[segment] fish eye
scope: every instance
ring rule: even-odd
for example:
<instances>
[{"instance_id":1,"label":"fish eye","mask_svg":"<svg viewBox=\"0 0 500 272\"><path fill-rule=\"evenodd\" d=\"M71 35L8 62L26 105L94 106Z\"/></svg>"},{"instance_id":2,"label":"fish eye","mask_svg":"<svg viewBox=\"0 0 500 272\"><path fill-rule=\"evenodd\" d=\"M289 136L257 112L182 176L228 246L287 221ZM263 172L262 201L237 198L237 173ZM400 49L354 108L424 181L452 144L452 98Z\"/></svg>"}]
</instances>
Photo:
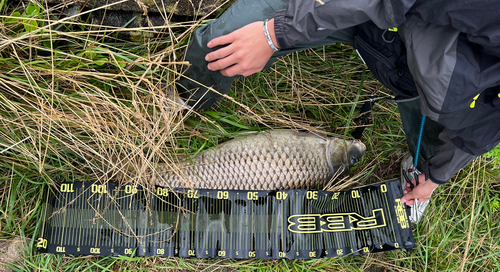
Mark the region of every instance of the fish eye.
<instances>
[{"instance_id":1,"label":"fish eye","mask_svg":"<svg viewBox=\"0 0 500 272\"><path fill-rule=\"evenodd\" d=\"M357 159L354 155L352 156L351 157L351 162L350 160L351 165L353 165L359 161L359 159Z\"/></svg>"}]
</instances>

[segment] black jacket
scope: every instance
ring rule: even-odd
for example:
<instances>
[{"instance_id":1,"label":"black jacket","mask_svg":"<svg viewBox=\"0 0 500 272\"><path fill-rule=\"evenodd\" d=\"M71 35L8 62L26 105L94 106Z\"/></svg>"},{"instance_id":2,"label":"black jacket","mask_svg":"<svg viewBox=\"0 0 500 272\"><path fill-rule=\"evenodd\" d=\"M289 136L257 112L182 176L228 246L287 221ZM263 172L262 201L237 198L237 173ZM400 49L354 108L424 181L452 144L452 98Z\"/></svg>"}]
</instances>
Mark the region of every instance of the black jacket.
<instances>
[{"instance_id":1,"label":"black jacket","mask_svg":"<svg viewBox=\"0 0 500 272\"><path fill-rule=\"evenodd\" d=\"M473 0L419 0L413 1L392 0L291 0L287 9L275 13L275 31L280 48L290 48L299 42L323 39L335 31L357 25L370 20L383 29L397 27L407 49L408 66L413 76L420 98L422 113L443 126L445 131L439 136L443 143L438 153L428 161L428 170L432 180L440 184L445 183L454 174L477 156L485 153L494 148L500 141L500 0L481 1Z\"/></svg>"}]
</instances>

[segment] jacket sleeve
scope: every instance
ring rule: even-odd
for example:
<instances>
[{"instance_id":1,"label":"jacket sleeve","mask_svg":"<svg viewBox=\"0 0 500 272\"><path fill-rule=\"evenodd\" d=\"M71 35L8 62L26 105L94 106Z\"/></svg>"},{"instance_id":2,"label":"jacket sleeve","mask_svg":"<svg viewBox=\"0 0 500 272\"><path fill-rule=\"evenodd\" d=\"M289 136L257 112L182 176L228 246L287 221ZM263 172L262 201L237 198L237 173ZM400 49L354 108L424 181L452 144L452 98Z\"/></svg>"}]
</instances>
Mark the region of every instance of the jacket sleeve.
<instances>
[{"instance_id":1,"label":"jacket sleeve","mask_svg":"<svg viewBox=\"0 0 500 272\"><path fill-rule=\"evenodd\" d=\"M275 12L275 31L277 40L280 48L285 49L292 47L296 44L302 42L319 40L325 38L335 31L358 25L369 20L373 21L379 28L387 28L399 26L405 19L405 15L414 3L414 1L380 0L373 0L369 1L363 0L290 0L287 9Z\"/></svg>"},{"instance_id":2,"label":"jacket sleeve","mask_svg":"<svg viewBox=\"0 0 500 272\"><path fill-rule=\"evenodd\" d=\"M468 153L456 147L451 140L447 132L443 131L438 137L444 142L439 148L439 150L434 156L427 160L425 168L423 172L435 183L440 185L444 184L457 172L472 162L477 156Z\"/></svg>"}]
</instances>

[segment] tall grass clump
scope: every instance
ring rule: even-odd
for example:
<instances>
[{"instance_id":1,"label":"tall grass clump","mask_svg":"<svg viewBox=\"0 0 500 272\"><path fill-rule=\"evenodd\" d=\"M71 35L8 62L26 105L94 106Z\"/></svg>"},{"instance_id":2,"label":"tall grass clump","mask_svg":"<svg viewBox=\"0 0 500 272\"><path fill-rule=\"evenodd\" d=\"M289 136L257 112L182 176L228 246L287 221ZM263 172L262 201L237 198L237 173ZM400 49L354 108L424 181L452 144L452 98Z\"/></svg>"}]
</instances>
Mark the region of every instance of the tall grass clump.
<instances>
[{"instance_id":1,"label":"tall grass clump","mask_svg":"<svg viewBox=\"0 0 500 272\"><path fill-rule=\"evenodd\" d=\"M177 112L171 109L178 106L171 100L173 85L183 63L177 56L186 44L187 31L193 26L192 22L173 25L161 32L180 30L179 40L161 38L132 42L114 38L122 29L95 25L91 22L73 21L64 16L64 6L57 6L47 10L33 2L13 9L10 15L3 18L2 39L0 43L1 60L0 87L1 121L2 161L28 172L38 173L48 181L76 180L104 182L103 177L113 176L112 159L127 160L135 159L146 165L165 158L168 154L177 153L175 136L184 133L181 118Z\"/></svg>"}]
</instances>

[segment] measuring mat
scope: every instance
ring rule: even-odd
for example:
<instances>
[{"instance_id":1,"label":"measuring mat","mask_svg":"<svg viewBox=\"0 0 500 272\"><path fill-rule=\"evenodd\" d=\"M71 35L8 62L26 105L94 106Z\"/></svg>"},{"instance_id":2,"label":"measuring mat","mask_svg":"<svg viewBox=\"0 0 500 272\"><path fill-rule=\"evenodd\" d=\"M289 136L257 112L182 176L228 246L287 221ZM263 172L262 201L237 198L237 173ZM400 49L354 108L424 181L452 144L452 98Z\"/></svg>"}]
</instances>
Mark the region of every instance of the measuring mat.
<instances>
[{"instance_id":1,"label":"measuring mat","mask_svg":"<svg viewBox=\"0 0 500 272\"><path fill-rule=\"evenodd\" d=\"M398 249L412 250L415 243L404 204L399 201L403 194L399 180L395 180L350 190L337 192L309 190L257 191L203 190L169 190L158 186L153 190L145 187L110 183L103 185L88 183L61 183L56 193L48 193L41 232L37 242L38 251L47 253L113 256L123 255L148 256L169 256L207 258L222 258L295 259L332 257L363 254Z\"/></svg>"}]
</instances>

